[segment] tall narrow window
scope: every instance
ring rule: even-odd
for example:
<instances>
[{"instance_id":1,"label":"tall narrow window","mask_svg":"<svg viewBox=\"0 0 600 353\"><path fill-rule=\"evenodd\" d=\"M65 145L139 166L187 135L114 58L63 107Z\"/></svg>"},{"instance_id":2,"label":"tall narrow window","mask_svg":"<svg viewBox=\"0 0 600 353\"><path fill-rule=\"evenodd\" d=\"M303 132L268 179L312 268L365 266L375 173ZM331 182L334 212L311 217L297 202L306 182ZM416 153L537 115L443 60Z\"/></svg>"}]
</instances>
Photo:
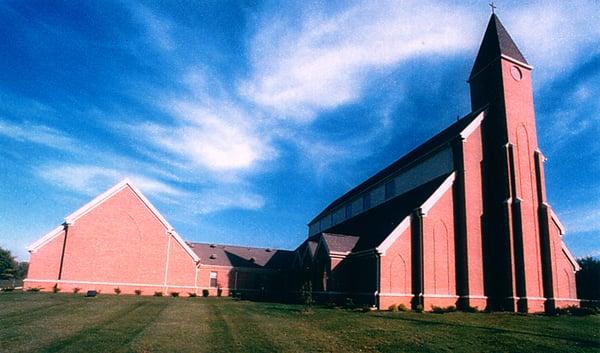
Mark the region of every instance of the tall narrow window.
<instances>
[{"instance_id":1,"label":"tall narrow window","mask_svg":"<svg viewBox=\"0 0 600 353\"><path fill-rule=\"evenodd\" d=\"M371 197L370 193L366 193L363 197L363 210L365 210L365 211L371 207Z\"/></svg>"},{"instance_id":2,"label":"tall narrow window","mask_svg":"<svg viewBox=\"0 0 600 353\"><path fill-rule=\"evenodd\" d=\"M351 217L352 217L352 204L350 201L345 207L345 218L348 219Z\"/></svg>"},{"instance_id":3,"label":"tall narrow window","mask_svg":"<svg viewBox=\"0 0 600 353\"><path fill-rule=\"evenodd\" d=\"M210 287L215 288L217 287L217 272L210 272Z\"/></svg>"},{"instance_id":4,"label":"tall narrow window","mask_svg":"<svg viewBox=\"0 0 600 353\"><path fill-rule=\"evenodd\" d=\"M395 180L391 180L385 184L385 198L388 199L389 199L395 196Z\"/></svg>"}]
</instances>

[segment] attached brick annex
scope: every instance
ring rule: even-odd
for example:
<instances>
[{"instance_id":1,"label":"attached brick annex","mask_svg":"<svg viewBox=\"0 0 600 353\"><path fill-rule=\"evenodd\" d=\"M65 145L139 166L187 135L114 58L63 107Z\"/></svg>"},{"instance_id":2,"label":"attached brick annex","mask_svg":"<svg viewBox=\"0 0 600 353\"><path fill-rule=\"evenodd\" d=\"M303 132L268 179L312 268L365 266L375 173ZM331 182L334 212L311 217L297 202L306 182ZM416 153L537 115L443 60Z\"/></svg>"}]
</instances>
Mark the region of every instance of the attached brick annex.
<instances>
[{"instance_id":1,"label":"attached brick annex","mask_svg":"<svg viewBox=\"0 0 600 353\"><path fill-rule=\"evenodd\" d=\"M50 290L56 285L63 291L71 291L75 288L85 291L94 290L111 294L118 288L123 294L132 294L139 290L144 295L152 295L158 291L166 295L173 292L201 294L203 290L208 290L210 295L230 295L235 291L255 293L262 291L278 292L284 289L279 287L285 281L282 272L293 257L293 251L253 248L184 242L172 227L130 181L124 180L66 218L64 223L30 246L30 266L25 285L28 289L34 287Z\"/></svg>"},{"instance_id":2,"label":"attached brick annex","mask_svg":"<svg viewBox=\"0 0 600 353\"><path fill-rule=\"evenodd\" d=\"M65 223L30 246L31 262L25 286L49 289L56 285L67 292L75 287L111 293L118 287L124 293L185 292L196 293L208 288L211 295L240 292L269 297L291 295L309 281L317 297L324 301L352 300L384 309L393 304L428 310L435 306L530 312L552 311L557 307L580 304L576 296L575 273L579 268L561 238L565 230L547 202L543 167L544 157L537 144L530 66L497 17L492 14L469 79L472 111L426 142L331 203L309 223L308 238L293 251L211 244L186 243L141 193L129 181L123 181L65 219Z\"/></svg>"}]
</instances>

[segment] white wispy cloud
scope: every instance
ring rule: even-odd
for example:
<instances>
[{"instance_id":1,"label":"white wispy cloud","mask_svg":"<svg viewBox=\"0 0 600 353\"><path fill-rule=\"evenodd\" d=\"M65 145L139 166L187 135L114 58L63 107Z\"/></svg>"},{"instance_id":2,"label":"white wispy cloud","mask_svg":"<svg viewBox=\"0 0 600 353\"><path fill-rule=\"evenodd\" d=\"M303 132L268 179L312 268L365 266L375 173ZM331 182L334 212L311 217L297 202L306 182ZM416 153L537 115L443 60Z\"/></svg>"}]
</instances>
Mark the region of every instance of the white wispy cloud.
<instances>
[{"instance_id":1,"label":"white wispy cloud","mask_svg":"<svg viewBox=\"0 0 600 353\"><path fill-rule=\"evenodd\" d=\"M29 142L61 150L73 151L77 149L75 140L68 135L61 131L44 125L27 122L22 122L18 123L5 120L0 120L0 135L13 140L21 142Z\"/></svg>"},{"instance_id":2,"label":"white wispy cloud","mask_svg":"<svg viewBox=\"0 0 600 353\"><path fill-rule=\"evenodd\" d=\"M107 187L127 177L144 192L153 195L171 197L181 197L185 195L185 192L157 179L138 174L131 173L125 170L120 170L93 165L79 164L61 164L49 164L42 167L37 170L38 175L47 181L55 185L90 196L100 193Z\"/></svg>"},{"instance_id":3,"label":"white wispy cloud","mask_svg":"<svg viewBox=\"0 0 600 353\"><path fill-rule=\"evenodd\" d=\"M574 208L562 213L562 214L568 233L598 232L600 233L600 198L595 203Z\"/></svg>"},{"instance_id":4,"label":"white wispy cloud","mask_svg":"<svg viewBox=\"0 0 600 353\"><path fill-rule=\"evenodd\" d=\"M134 20L140 24L146 33L149 43L156 45L160 49L170 51L175 48L175 42L172 35L174 24L165 18L155 13L148 7L140 3L134 2L129 3L129 9Z\"/></svg>"},{"instance_id":5,"label":"white wispy cloud","mask_svg":"<svg viewBox=\"0 0 600 353\"><path fill-rule=\"evenodd\" d=\"M246 188L242 186L234 187L229 186L227 187L220 187L204 189L189 199L188 204L192 213L203 215L229 209L259 210L264 206L266 201L264 197L259 194L250 191Z\"/></svg>"},{"instance_id":6,"label":"white wispy cloud","mask_svg":"<svg viewBox=\"0 0 600 353\"><path fill-rule=\"evenodd\" d=\"M521 4L505 10L506 16L501 17L511 34L517 39L517 45L521 48L529 62L536 66L536 80L542 84L567 72L580 63L580 59L594 53L600 53L600 49L597 45L600 40L600 12L589 10L598 8L598 2L594 0L583 0L575 2L547 1Z\"/></svg>"},{"instance_id":7,"label":"white wispy cloud","mask_svg":"<svg viewBox=\"0 0 600 353\"><path fill-rule=\"evenodd\" d=\"M319 111L333 108L357 100L363 92L363 86L374 69L395 65L408 59L426 55L449 55L468 48L473 41L473 26L466 11L460 7L453 7L450 11L433 3L419 1L393 2L369 2L365 1L329 17L316 9L303 14L299 24L292 15L287 19L274 20L270 17L262 22L250 46L251 66L253 70L249 78L240 83L239 90L244 97L286 118L312 120Z\"/></svg>"}]
</instances>

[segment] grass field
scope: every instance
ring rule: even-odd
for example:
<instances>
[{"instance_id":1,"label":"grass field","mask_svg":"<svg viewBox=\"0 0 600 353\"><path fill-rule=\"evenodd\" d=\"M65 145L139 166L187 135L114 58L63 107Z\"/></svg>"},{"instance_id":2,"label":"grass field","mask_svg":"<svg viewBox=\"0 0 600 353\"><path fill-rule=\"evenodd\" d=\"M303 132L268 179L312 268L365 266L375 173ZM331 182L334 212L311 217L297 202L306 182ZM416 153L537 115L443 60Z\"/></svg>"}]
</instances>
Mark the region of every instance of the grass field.
<instances>
[{"instance_id":1,"label":"grass field","mask_svg":"<svg viewBox=\"0 0 600 353\"><path fill-rule=\"evenodd\" d=\"M299 306L231 300L227 298L191 298L112 296L86 298L80 295L12 292L0 294L0 352L224 352L391 352L414 351L439 352L600 352L600 316L576 317L567 316L553 317L530 315L467 313L452 313L440 314L404 312L356 312L339 309L315 308L312 314L302 314Z\"/></svg>"}]
</instances>

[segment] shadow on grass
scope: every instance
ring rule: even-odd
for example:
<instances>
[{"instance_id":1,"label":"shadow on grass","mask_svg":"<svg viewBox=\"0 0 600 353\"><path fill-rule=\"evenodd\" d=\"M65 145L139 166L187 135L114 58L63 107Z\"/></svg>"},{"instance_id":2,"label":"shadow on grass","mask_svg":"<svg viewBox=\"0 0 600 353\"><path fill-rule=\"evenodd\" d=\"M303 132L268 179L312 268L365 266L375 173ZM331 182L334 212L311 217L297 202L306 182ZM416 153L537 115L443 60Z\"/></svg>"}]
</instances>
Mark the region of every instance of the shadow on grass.
<instances>
[{"instance_id":1,"label":"shadow on grass","mask_svg":"<svg viewBox=\"0 0 600 353\"><path fill-rule=\"evenodd\" d=\"M66 338L57 340L40 351L47 352L56 352L71 348L81 348L82 351L93 346L91 345L101 342L102 347L93 347L98 350L115 352L120 351L128 344L136 338L142 331L156 320L159 315L167 306L156 303L139 302L134 304L116 312L100 322L94 325L79 331L75 334Z\"/></svg>"},{"instance_id":2,"label":"shadow on grass","mask_svg":"<svg viewBox=\"0 0 600 353\"><path fill-rule=\"evenodd\" d=\"M504 328L497 328L477 325L442 322L399 316L395 316L393 317L385 315L376 315L378 314L372 316L388 320L395 320L406 321L428 326L445 326L457 328L475 329L489 332L495 334L514 334L539 337L546 338L563 340L576 343L588 348L600 348L600 341L582 339L578 339L570 337L540 333Z\"/></svg>"},{"instance_id":3,"label":"shadow on grass","mask_svg":"<svg viewBox=\"0 0 600 353\"><path fill-rule=\"evenodd\" d=\"M21 311L10 313L3 315L0 319L0 328L8 324L12 326L27 323L33 319L37 319L40 314L44 314L53 312L57 307L74 306L74 304L65 302L61 302L57 303L54 303L33 308L25 311Z\"/></svg>"}]
</instances>

